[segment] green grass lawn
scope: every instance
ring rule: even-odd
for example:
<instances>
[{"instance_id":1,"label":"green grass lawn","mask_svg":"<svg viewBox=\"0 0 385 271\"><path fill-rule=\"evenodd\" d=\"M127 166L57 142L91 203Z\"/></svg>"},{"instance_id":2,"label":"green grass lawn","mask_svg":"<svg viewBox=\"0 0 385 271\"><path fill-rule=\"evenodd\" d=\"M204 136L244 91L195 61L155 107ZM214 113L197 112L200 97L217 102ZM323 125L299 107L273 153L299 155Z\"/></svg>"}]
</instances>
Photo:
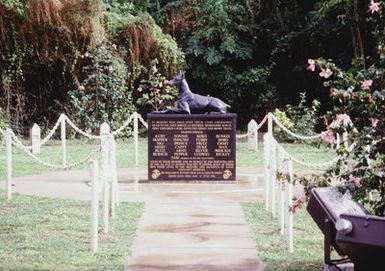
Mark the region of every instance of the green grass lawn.
<instances>
[{"instance_id":1,"label":"green grass lawn","mask_svg":"<svg viewBox=\"0 0 385 271\"><path fill-rule=\"evenodd\" d=\"M323 258L323 236L318 228L304 208L294 215L294 253L290 254L287 249L285 237L279 234L279 226L276 219L272 219L270 213L264 210L264 204L243 204L243 208L246 218L252 229L252 233L260 256L266 267L266 271L317 271L322 270Z\"/></svg>"},{"instance_id":2,"label":"green grass lawn","mask_svg":"<svg viewBox=\"0 0 385 271\"><path fill-rule=\"evenodd\" d=\"M318 148L310 145L302 144L283 144L284 148L295 157L307 162L324 162L334 158L335 154L324 146ZM28 175L46 172L55 171L55 169L49 169L37 163L31 158L18 149L13 148L13 176L19 176ZM263 143L259 144L258 152L247 151L247 139L237 139L237 167L263 167ZM70 163L81 160L89 154L96 147L97 141L75 140L67 141L67 162ZM119 168L123 168L132 167L134 163L134 159L133 144L132 140L126 140L124 141L118 141L117 152L117 162ZM50 144L42 147L39 157L45 161L56 164L61 164L62 155L60 141L49 141ZM139 165L142 167L147 167L147 138L141 138L139 142ZM5 179L5 153L4 150L0 152L0 180ZM73 169L86 169L88 165L83 165ZM295 169L304 169L304 167L295 164ZM100 159L100 154L96 156Z\"/></svg>"},{"instance_id":3,"label":"green grass lawn","mask_svg":"<svg viewBox=\"0 0 385 271\"><path fill-rule=\"evenodd\" d=\"M111 233L107 236L101 235L100 249L97 254L92 255L89 248L90 218L89 203L78 201L26 196L14 194L13 201L4 201L4 192L0 192L0 270L121 270L129 254L130 244L143 208L142 204L124 203L118 209L117 219L111 221ZM292 256L287 253L283 236L279 236L276 223L260 205L249 205L244 205L245 214L253 228L258 250L269 270L320 270L322 251L322 241L320 233L310 218L303 212L295 216L295 252ZM324 147L319 148L307 145L289 144L283 144L286 150L297 158L309 162L327 161L336 156L330 150ZM20 150L13 148L13 176L29 175L53 171L38 164ZM257 152L247 151L247 143L245 139L238 139L237 144L237 167L263 167L263 144L260 144ZM95 148L98 142L73 140L67 141L68 164L82 159ZM117 154L118 167L123 168L132 167L134 162L133 145L132 141L118 141ZM49 145L43 146L40 158L51 163L61 164L61 146L59 141L51 141ZM147 167L147 139L141 137L139 149L140 167ZM0 180L5 179L5 151L0 151ZM87 169L88 165L83 165L74 169ZM304 168L295 164L296 169Z\"/></svg>"},{"instance_id":4,"label":"green grass lawn","mask_svg":"<svg viewBox=\"0 0 385 271\"><path fill-rule=\"evenodd\" d=\"M130 252L130 247L138 222L143 210L144 205L137 203L122 203L117 209L117 217L110 220L110 231L108 235L99 234L99 250L95 255L90 252L90 206L89 202L38 197L13 194L13 201L5 201L4 193L0 193L0 270L24 270L58 270L62 271L69 270L123 270Z\"/></svg>"},{"instance_id":5,"label":"green grass lawn","mask_svg":"<svg viewBox=\"0 0 385 271\"><path fill-rule=\"evenodd\" d=\"M283 143L282 145L286 151L294 157L306 162L311 163L327 162L336 157L336 154L331 150L322 145L319 147L307 144L289 144ZM256 167L263 167L263 142L258 143L258 152L252 152L247 150L247 143L246 139L237 139L237 166ZM307 168L297 164L293 164L295 169L307 169Z\"/></svg>"}]
</instances>

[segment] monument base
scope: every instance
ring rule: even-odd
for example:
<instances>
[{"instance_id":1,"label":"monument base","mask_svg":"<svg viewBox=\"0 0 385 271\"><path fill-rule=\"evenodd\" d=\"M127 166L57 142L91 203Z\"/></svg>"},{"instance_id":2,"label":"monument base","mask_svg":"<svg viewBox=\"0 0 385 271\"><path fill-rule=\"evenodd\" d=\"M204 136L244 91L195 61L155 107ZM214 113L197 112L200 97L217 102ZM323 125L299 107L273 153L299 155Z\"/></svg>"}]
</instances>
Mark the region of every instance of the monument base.
<instances>
[{"instance_id":1,"label":"monument base","mask_svg":"<svg viewBox=\"0 0 385 271\"><path fill-rule=\"evenodd\" d=\"M192 115L178 114L148 114L148 121L149 125L148 136L148 177L149 181L183 181L194 182L211 181L234 182L236 174L236 114L196 114Z\"/></svg>"}]
</instances>

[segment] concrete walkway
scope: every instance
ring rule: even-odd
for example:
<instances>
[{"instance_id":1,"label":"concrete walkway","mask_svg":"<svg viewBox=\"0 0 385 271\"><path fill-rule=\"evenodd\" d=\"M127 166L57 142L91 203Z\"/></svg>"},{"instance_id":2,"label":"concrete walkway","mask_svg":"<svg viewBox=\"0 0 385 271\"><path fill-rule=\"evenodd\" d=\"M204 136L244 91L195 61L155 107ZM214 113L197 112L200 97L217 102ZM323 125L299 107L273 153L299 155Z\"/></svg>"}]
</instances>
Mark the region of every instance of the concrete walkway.
<instances>
[{"instance_id":1,"label":"concrete walkway","mask_svg":"<svg viewBox=\"0 0 385 271\"><path fill-rule=\"evenodd\" d=\"M128 261L126 271L184 270L203 271L258 271L263 270L263 266L259 258L241 207L241 202L261 202L263 196L261 171L250 168L238 168L237 173L237 182L232 184L218 183L148 183L145 169L125 169L119 171L119 196L121 201L137 201L146 203L145 211L140 223L132 248L132 254ZM67 171L32 176L13 178L14 191L24 194L85 200L90 200L89 172ZM0 187L4 188L4 183L0 182Z\"/></svg>"},{"instance_id":2,"label":"concrete walkway","mask_svg":"<svg viewBox=\"0 0 385 271\"><path fill-rule=\"evenodd\" d=\"M181 202L177 204L148 203L143 217L140 223L136 238L132 247L132 255L128 262L127 271L152 270L180 270L208 271L245 270L252 271L263 270L261 262L258 257L254 243L251 237L250 228L246 222L240 204L212 203L197 203Z\"/></svg>"}]
</instances>

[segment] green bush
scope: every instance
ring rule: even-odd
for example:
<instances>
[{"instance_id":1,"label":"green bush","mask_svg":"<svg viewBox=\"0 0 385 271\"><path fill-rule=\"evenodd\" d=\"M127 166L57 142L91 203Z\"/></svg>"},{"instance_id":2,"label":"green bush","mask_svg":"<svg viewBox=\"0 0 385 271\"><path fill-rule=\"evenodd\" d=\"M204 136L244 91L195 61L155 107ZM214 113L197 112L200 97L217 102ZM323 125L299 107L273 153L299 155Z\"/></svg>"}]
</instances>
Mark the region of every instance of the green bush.
<instances>
[{"instance_id":1,"label":"green bush","mask_svg":"<svg viewBox=\"0 0 385 271\"><path fill-rule=\"evenodd\" d=\"M312 101L311 105L308 105L307 102L306 93L300 93L300 102L296 105L292 105L288 104L283 112L277 109L275 110L274 114L281 123L287 128L293 132L300 135L310 136L315 134L315 127L318 123L319 118L318 115L319 114L320 102L316 100ZM289 142L294 142L299 141L288 134L277 126L274 129L275 134L280 141Z\"/></svg>"},{"instance_id":2,"label":"green bush","mask_svg":"<svg viewBox=\"0 0 385 271\"><path fill-rule=\"evenodd\" d=\"M155 110L157 111L166 109L169 105L170 106L175 99L178 93L175 88L172 88L165 84L164 83L166 78L160 74L157 67L158 61L154 59L152 67L149 72L149 76L147 80L142 80L140 86L137 90L143 93L141 97L137 100L137 104L141 106L147 112Z\"/></svg>"},{"instance_id":3,"label":"green bush","mask_svg":"<svg viewBox=\"0 0 385 271\"><path fill-rule=\"evenodd\" d=\"M117 130L134 110L131 92L127 89L126 80L130 75L126 65L112 44L107 41L102 41L93 52L87 52L83 57L83 61L90 63L83 68L83 77L85 78L78 88L69 92L71 107L72 105L71 116L83 129L98 133L101 122L108 122L112 130Z\"/></svg>"},{"instance_id":4,"label":"green bush","mask_svg":"<svg viewBox=\"0 0 385 271\"><path fill-rule=\"evenodd\" d=\"M384 0L365 4L369 4L373 12L360 14L359 20L365 21L375 29L372 34L372 38L376 41L376 52L373 56L357 57L350 68L339 67L331 60L326 60L325 58L309 59L309 69L323 81L324 86L330 89L330 95L334 101L334 108L328 113L330 139L336 141L337 134L348 133L347 147L343 145L337 152L342 158L323 175L301 180L309 192L313 186L336 186L343 191L347 190L351 192L355 200L360 202L372 213L379 216L385 216L385 124L384 120L385 110L385 46L384 37L385 21ZM373 8L373 3L380 4L381 8Z\"/></svg>"}]
</instances>

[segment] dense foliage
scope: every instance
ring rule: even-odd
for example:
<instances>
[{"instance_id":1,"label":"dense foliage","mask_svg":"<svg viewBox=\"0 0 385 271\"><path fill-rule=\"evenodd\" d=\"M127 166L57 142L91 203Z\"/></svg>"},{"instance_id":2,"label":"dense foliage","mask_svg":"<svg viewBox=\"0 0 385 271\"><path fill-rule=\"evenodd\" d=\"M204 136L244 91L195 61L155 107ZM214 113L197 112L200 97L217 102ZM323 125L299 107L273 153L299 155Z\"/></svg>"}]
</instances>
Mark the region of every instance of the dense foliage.
<instances>
[{"instance_id":1,"label":"dense foliage","mask_svg":"<svg viewBox=\"0 0 385 271\"><path fill-rule=\"evenodd\" d=\"M309 106L307 103L306 93L300 93L300 100L298 104L293 105L291 104L286 104L284 112L276 108L273 113L282 124L293 132L299 135L305 135L309 136L313 135L315 130L318 123L318 119L320 103L316 100L313 100ZM294 142L297 140L289 135L287 133L277 126L274 126L274 134L277 139L281 142L283 141L288 142Z\"/></svg>"},{"instance_id":2,"label":"dense foliage","mask_svg":"<svg viewBox=\"0 0 385 271\"><path fill-rule=\"evenodd\" d=\"M0 107L0 129L3 130L7 127L8 121L6 118L6 117L2 109ZM0 139L3 139L3 136L0 132Z\"/></svg>"},{"instance_id":3,"label":"dense foliage","mask_svg":"<svg viewBox=\"0 0 385 271\"><path fill-rule=\"evenodd\" d=\"M353 193L354 198L363 204L376 215L385 216L385 125L384 121L385 109L385 15L384 7L385 1L370 1L367 13L363 14L361 20L365 19L367 26L371 25L373 30L372 36L376 42L377 52L372 57L355 58L355 64L348 69L338 67L334 62L320 58L316 60L309 59L308 70L315 72L324 79L324 85L330 89L330 95L335 102L334 108L328 115L330 131L325 139L333 142L338 134L349 133L349 142L338 151L343 158L331 169L322 176L311 179L302 180L308 191L314 186L320 186L330 185L338 181L339 187L343 190L348 190Z\"/></svg>"},{"instance_id":4,"label":"dense foliage","mask_svg":"<svg viewBox=\"0 0 385 271\"><path fill-rule=\"evenodd\" d=\"M86 53L81 59L89 64L83 67L83 73L85 78L77 89L69 92L70 102L73 108L72 114L80 125L94 131L98 131L101 122L109 122L112 129L114 130L118 129L134 109L131 92L129 92L126 83L126 78L129 73L126 66L121 58L113 56L117 47L105 41L97 45L93 53Z\"/></svg>"},{"instance_id":5,"label":"dense foliage","mask_svg":"<svg viewBox=\"0 0 385 271\"><path fill-rule=\"evenodd\" d=\"M154 83L154 78L162 80L182 69L186 70L188 80L193 91L220 97L232 106L232 111L238 113L240 129L253 117L262 117L266 112L289 103L295 104L299 102L299 93L306 92L309 101L316 99L321 102L320 113L332 108L332 102L325 88L316 75L305 72L307 59L321 56L330 60L343 69L349 69L356 62L361 62L376 55L376 37L373 33L377 26L373 19L368 20L368 0L274 0L270 1L250 0L239 1L221 0L101 0L0 0L0 49L2 53L0 60L0 104L10 116L14 125L28 126L34 121L44 124L52 123L62 111L77 116L79 107L73 97L87 96L92 88L85 86L85 94L80 87L87 76L86 67L92 64L83 56L87 53L94 55L103 40L115 46L112 63L121 63L127 71L125 77L124 96L131 99L129 103L137 107L142 114L152 110L153 106L146 106L144 101L154 93L162 81ZM155 76L150 74L154 66L154 60L159 74ZM165 97L169 102L173 99L164 90ZM96 101L91 101L86 107L90 107ZM142 85L153 85L150 89ZM88 125L82 121L84 128Z\"/></svg>"},{"instance_id":6,"label":"dense foliage","mask_svg":"<svg viewBox=\"0 0 385 271\"><path fill-rule=\"evenodd\" d=\"M187 67L187 77L193 90L202 94L208 94L221 97L232 105L232 110L238 113L238 119L242 127L251 117L262 116L277 106L298 102L299 93L306 92L309 100L317 99L322 103L321 112L331 108L331 102L328 93L316 77L305 73L306 62L309 57L322 56L333 59L338 65L345 68L350 66L353 59L375 55L375 42L372 36L373 25L366 24L364 16L367 12L368 1L346 0L282 0L262 1L258 0L230 1L217 0L213 1L195 0L174 1L170 0L156 1L138 1L131 2L142 2L141 9L150 12L165 31L171 34L185 52Z\"/></svg>"},{"instance_id":7,"label":"dense foliage","mask_svg":"<svg viewBox=\"0 0 385 271\"><path fill-rule=\"evenodd\" d=\"M136 91L143 80L147 80L154 60L158 61L158 67L163 75L169 77L182 67L184 62L183 54L172 37L164 33L148 13L138 11L135 5L126 1L70 0L49 0L45 1L35 0L0 0L0 49L2 53L0 60L0 76L1 104L11 120L14 128L21 127L27 129L33 121L43 125L52 123L63 112L74 116L84 129L95 129L98 123L106 120L115 127L135 109L134 104L145 93Z\"/></svg>"}]
</instances>

